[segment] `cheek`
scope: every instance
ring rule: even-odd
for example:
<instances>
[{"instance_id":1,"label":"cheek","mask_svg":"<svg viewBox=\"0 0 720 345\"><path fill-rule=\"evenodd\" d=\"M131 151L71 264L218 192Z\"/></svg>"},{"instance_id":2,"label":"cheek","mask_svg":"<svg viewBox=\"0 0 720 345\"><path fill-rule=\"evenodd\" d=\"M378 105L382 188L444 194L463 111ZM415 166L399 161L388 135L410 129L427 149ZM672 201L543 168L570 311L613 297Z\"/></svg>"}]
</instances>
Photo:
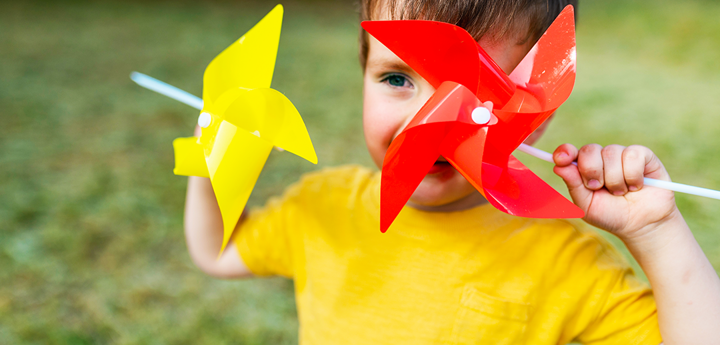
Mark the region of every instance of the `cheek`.
<instances>
[{"instance_id":1,"label":"cheek","mask_svg":"<svg viewBox=\"0 0 720 345\"><path fill-rule=\"evenodd\" d=\"M394 104L384 99L381 94L373 93L372 89L366 87L364 91L363 112L363 126L366 143L371 156L380 169L387 149L394 135L402 125L404 118L398 115L398 109L394 109Z\"/></svg>"}]
</instances>

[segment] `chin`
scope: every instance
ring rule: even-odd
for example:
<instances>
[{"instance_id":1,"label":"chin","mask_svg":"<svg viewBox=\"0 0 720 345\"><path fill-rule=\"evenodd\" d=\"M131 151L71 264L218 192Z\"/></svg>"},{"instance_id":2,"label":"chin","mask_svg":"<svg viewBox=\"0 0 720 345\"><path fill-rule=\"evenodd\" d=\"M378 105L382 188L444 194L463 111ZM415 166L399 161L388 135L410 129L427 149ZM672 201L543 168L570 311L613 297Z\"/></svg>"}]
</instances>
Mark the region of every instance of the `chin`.
<instances>
[{"instance_id":1,"label":"chin","mask_svg":"<svg viewBox=\"0 0 720 345\"><path fill-rule=\"evenodd\" d=\"M447 205L453 203L462 199L473 193L474 187L460 174L454 168L450 171L437 173L435 174L428 174L419 185L411 197L409 201L414 204L423 206L432 207Z\"/></svg>"}]
</instances>

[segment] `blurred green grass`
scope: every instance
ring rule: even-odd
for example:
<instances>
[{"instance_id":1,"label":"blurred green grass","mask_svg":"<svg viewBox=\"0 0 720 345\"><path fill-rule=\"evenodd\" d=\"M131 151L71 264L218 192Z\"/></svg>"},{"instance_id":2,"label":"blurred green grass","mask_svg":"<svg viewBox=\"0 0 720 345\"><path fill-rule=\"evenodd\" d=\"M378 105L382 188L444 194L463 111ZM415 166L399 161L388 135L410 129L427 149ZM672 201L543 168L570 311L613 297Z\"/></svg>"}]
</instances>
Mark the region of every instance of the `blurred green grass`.
<instances>
[{"instance_id":1,"label":"blurred green grass","mask_svg":"<svg viewBox=\"0 0 720 345\"><path fill-rule=\"evenodd\" d=\"M202 70L216 54L240 36L275 5L270 2L82 2L3 2L0 14L0 274L0 343L55 344L113 343L117 344L188 343L297 344L297 323L291 282L281 279L221 281L203 276L189 261L182 232L182 212L186 179L172 175L172 139L191 134L197 111L134 85L128 78L130 70L144 72L200 96ZM711 1L611 1L582 2L578 35L578 78L574 94L560 111L539 147L550 151L560 143L644 144L657 152L676 181L720 189L720 5ZM361 134L361 71L357 62L357 16L351 2L285 2L286 14L273 87L285 93L302 113L317 149L321 167L354 162L371 166ZM720 269L720 202L677 194L678 204L716 269ZM287 153L272 153L249 203L259 206L268 196L278 194L301 173L319 168ZM522 160L559 190L564 189L549 164L519 155Z\"/></svg>"}]
</instances>

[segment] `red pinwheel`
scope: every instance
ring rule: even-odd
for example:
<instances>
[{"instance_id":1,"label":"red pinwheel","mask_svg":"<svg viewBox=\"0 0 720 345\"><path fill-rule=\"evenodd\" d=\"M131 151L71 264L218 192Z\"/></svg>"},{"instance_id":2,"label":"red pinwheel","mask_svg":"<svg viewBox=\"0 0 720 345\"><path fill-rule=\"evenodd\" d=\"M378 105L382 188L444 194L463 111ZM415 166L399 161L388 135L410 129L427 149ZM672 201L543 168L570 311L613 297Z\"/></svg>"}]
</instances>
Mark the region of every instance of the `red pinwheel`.
<instances>
[{"instance_id":1,"label":"red pinwheel","mask_svg":"<svg viewBox=\"0 0 720 345\"><path fill-rule=\"evenodd\" d=\"M536 218L579 218L584 216L584 212L548 185L512 156L512 152L568 98L574 85L576 67L574 17L572 6L567 6L516 68L508 77L467 31L452 24L430 21L366 21L362 23L364 29L388 48L436 88L436 92L426 103L399 136L391 143L383 163L381 189L381 231L386 231L424 177L439 157L443 157L498 209L512 215ZM494 106L493 115L483 112L482 102L492 101Z\"/></svg>"}]
</instances>

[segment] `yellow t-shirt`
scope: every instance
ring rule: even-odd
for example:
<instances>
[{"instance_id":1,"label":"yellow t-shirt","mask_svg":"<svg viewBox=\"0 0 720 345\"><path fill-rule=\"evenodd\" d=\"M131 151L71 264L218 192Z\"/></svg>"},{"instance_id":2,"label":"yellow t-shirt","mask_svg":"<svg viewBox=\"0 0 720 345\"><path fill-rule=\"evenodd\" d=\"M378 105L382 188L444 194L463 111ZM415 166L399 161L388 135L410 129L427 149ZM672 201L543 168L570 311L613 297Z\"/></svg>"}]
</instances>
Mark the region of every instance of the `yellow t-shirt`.
<instances>
[{"instance_id":1,"label":"yellow t-shirt","mask_svg":"<svg viewBox=\"0 0 720 345\"><path fill-rule=\"evenodd\" d=\"M294 279L299 320L301 344L560 344L576 341L586 344L661 344L652 292L636 278L626 262L612 246L597 234L565 220L527 219L504 214L488 204L464 211L445 213L424 212L406 206L385 235L379 231L379 197L380 173L361 167L351 166L324 170L307 175L287 190L283 197L271 199L264 208L252 211L236 232L235 243L244 262L255 275L280 275Z\"/></svg>"}]
</instances>

